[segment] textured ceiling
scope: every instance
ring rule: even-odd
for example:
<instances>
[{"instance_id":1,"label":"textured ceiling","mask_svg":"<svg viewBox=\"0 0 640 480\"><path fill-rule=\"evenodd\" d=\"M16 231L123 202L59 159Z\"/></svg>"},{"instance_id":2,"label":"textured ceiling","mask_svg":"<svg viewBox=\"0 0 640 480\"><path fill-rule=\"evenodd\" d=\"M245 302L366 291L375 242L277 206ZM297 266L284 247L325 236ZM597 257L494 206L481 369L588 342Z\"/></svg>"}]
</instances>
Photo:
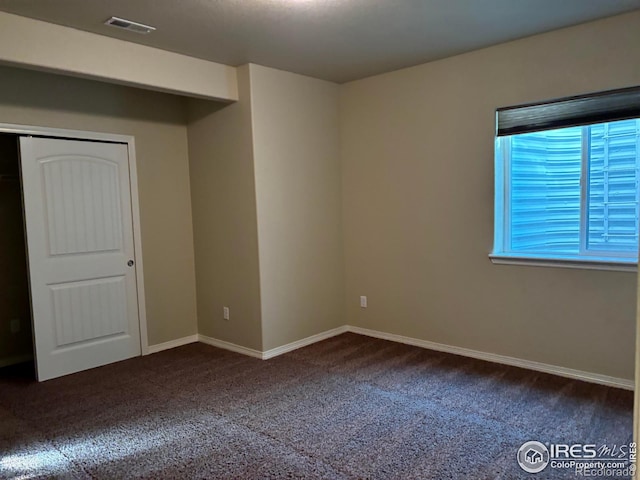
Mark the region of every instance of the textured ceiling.
<instances>
[{"instance_id":1,"label":"textured ceiling","mask_svg":"<svg viewBox=\"0 0 640 480\"><path fill-rule=\"evenodd\" d=\"M0 0L1 10L234 66L250 62L338 82L343 82L426 62L510 40L640 8L640 0L107 0ZM145 36L102 25L109 16L117 16L155 26L159 30Z\"/></svg>"}]
</instances>

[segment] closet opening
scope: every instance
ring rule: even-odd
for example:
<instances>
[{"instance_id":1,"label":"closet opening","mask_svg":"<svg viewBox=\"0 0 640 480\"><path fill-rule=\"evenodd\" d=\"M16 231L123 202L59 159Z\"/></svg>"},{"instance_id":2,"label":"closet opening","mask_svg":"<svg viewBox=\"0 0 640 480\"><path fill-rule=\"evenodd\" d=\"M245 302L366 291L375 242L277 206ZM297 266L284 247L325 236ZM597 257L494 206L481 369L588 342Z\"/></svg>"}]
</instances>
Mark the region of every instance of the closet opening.
<instances>
[{"instance_id":1,"label":"closet opening","mask_svg":"<svg viewBox=\"0 0 640 480\"><path fill-rule=\"evenodd\" d=\"M20 377L31 380L35 379L30 292L28 280L28 267L20 169L18 136L11 134L0 134L0 348L0 377Z\"/></svg>"}]
</instances>

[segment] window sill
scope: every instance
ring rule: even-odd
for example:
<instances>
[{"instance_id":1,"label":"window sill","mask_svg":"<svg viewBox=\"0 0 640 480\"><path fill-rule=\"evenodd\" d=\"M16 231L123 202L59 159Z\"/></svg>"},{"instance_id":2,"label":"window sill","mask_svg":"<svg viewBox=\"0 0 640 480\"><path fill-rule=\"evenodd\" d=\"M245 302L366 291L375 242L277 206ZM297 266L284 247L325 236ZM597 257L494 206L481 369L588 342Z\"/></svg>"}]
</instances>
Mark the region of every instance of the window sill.
<instances>
[{"instance_id":1,"label":"window sill","mask_svg":"<svg viewBox=\"0 0 640 480\"><path fill-rule=\"evenodd\" d=\"M631 272L637 272L637 262L633 261L626 261L595 259L583 259L552 258L532 255L502 254L490 254L491 263L505 265L535 266L542 267L552 267L582 269Z\"/></svg>"}]
</instances>

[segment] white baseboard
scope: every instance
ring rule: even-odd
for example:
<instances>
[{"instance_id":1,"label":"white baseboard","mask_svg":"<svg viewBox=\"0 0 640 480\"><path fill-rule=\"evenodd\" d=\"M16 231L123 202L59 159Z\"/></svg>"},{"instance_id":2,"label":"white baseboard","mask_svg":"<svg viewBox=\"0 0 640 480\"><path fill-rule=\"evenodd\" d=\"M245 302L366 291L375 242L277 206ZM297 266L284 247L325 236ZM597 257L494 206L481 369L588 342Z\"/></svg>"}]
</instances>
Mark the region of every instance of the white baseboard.
<instances>
[{"instance_id":1,"label":"white baseboard","mask_svg":"<svg viewBox=\"0 0 640 480\"><path fill-rule=\"evenodd\" d=\"M347 332L368 336L437 351L454 354L477 359L541 372L627 390L634 390L634 381L626 379L577 370L523 359L490 353L423 340L359 327L346 325L324 332L262 352L235 344L203 335L198 335L151 347L153 349L167 345L164 349L196 341L256 358L266 360ZM190 340L170 346L169 344L186 340Z\"/></svg>"},{"instance_id":2,"label":"white baseboard","mask_svg":"<svg viewBox=\"0 0 640 480\"><path fill-rule=\"evenodd\" d=\"M0 358L0 368L21 363L30 361L34 358L32 354L24 354L26 355L21 355L3 358Z\"/></svg>"},{"instance_id":3,"label":"white baseboard","mask_svg":"<svg viewBox=\"0 0 640 480\"><path fill-rule=\"evenodd\" d=\"M304 338L300 340L296 341L262 352L262 359L266 360L312 344L348 332L350 327L346 326L342 326L321 333Z\"/></svg>"},{"instance_id":4,"label":"white baseboard","mask_svg":"<svg viewBox=\"0 0 640 480\"><path fill-rule=\"evenodd\" d=\"M217 347L264 360L266 360L292 351L349 331L347 326L342 326L321 333L268 350L264 352L238 345L233 343L202 335L198 335L199 341L203 343Z\"/></svg>"},{"instance_id":5,"label":"white baseboard","mask_svg":"<svg viewBox=\"0 0 640 480\"><path fill-rule=\"evenodd\" d=\"M189 336L154 345L149 346L147 350L148 354L151 354L192 343L198 342L198 334Z\"/></svg>"},{"instance_id":6,"label":"white baseboard","mask_svg":"<svg viewBox=\"0 0 640 480\"><path fill-rule=\"evenodd\" d=\"M198 341L209 345L227 350L238 353L261 359L263 354L260 351L245 347L236 344L200 334L198 336Z\"/></svg>"},{"instance_id":7,"label":"white baseboard","mask_svg":"<svg viewBox=\"0 0 640 480\"><path fill-rule=\"evenodd\" d=\"M568 378L629 390L634 390L634 381L626 379L593 373L512 357L489 353L412 338L349 325L346 330L353 333L420 347L432 350L464 356L487 361L556 375Z\"/></svg>"}]
</instances>

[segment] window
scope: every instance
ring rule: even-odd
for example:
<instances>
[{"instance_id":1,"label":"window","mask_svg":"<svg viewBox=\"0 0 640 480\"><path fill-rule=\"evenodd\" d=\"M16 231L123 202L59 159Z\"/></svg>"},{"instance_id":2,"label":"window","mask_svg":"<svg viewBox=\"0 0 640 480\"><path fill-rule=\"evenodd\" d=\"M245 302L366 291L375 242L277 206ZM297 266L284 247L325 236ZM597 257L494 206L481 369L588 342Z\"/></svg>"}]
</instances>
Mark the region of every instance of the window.
<instances>
[{"instance_id":1,"label":"window","mask_svg":"<svg viewBox=\"0 0 640 480\"><path fill-rule=\"evenodd\" d=\"M496 184L494 252L491 256L495 262L520 261L539 263L634 265L638 259L638 234L640 230L640 89L625 89L605 93L571 98L540 104L501 109L497 111L498 132L495 148L495 166Z\"/></svg>"}]
</instances>

